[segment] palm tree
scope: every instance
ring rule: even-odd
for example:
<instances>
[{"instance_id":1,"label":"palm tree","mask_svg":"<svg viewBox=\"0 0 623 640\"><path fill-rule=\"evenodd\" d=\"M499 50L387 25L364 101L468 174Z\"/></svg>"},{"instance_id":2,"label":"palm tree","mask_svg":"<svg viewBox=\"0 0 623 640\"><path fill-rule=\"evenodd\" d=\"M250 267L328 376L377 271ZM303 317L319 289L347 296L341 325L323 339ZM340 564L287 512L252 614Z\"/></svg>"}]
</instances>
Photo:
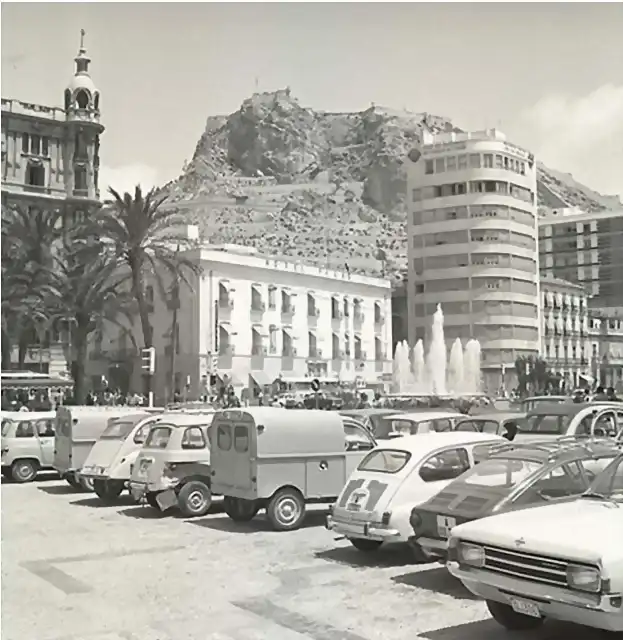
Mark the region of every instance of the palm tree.
<instances>
[{"instance_id":1,"label":"palm tree","mask_svg":"<svg viewBox=\"0 0 623 640\"><path fill-rule=\"evenodd\" d=\"M60 214L54 211L16 207L2 207L2 214L2 367L7 368L10 364L12 348L17 343L19 352L18 367L23 368L27 348L40 324L46 321L47 315L44 299L49 290L55 243L60 236L59 222Z\"/></svg>"},{"instance_id":2,"label":"palm tree","mask_svg":"<svg viewBox=\"0 0 623 640\"><path fill-rule=\"evenodd\" d=\"M93 239L86 240L80 235L82 230L78 229L64 239L63 248L58 254L46 300L48 312L52 324L70 323L72 327L68 359L71 363L71 373L74 383L74 397L78 404L83 403L86 395L85 376L87 352L90 337L107 323L115 324L127 331L119 316L126 318L130 327L133 317L132 300L129 294L123 291L124 274L119 270L119 265L103 243Z\"/></svg>"},{"instance_id":3,"label":"palm tree","mask_svg":"<svg viewBox=\"0 0 623 640\"><path fill-rule=\"evenodd\" d=\"M161 279L165 273L173 280L180 280L190 285L187 275L198 272L198 266L180 253L180 248L189 244L188 237L184 235L185 227L184 216L175 210L163 207L166 197L159 195L154 188L144 194L141 187L137 184L133 195L126 193L122 195L110 187L108 191L111 197L92 219L97 237L110 242L115 249L118 260L125 268L130 284L130 291L137 304L145 349L153 346L152 328L149 319L149 304L145 295L145 277L148 273L156 279L159 289L166 288ZM150 391L151 379L147 377L146 391Z\"/></svg>"}]
</instances>

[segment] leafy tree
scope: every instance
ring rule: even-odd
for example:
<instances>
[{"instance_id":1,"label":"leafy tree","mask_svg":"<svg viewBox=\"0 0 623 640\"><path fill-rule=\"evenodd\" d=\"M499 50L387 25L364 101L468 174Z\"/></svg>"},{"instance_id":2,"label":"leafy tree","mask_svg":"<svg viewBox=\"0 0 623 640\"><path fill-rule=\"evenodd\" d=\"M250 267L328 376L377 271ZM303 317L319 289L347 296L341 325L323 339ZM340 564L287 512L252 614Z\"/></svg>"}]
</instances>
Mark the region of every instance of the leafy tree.
<instances>
[{"instance_id":1,"label":"leafy tree","mask_svg":"<svg viewBox=\"0 0 623 640\"><path fill-rule=\"evenodd\" d=\"M131 294L136 302L143 336L143 343L146 348L153 346L152 328L149 321L149 302L146 298L145 278L148 274L161 282L166 273L171 281L178 279L189 284L187 276L193 272L198 272L198 266L180 253L179 248L188 246L188 238L184 235L185 223L183 215L177 211L163 206L166 196L159 196L154 188L145 194L137 184L133 195L126 193L122 194L109 187L110 198L92 219L96 236L111 243L120 265L125 268L125 273L130 285Z\"/></svg>"},{"instance_id":2,"label":"leafy tree","mask_svg":"<svg viewBox=\"0 0 623 640\"><path fill-rule=\"evenodd\" d=\"M530 356L519 356L515 362L515 368L518 381L519 394L523 397L532 393L537 394L542 394L547 392L554 387L557 382L556 378L551 372L546 361L540 357Z\"/></svg>"}]
</instances>

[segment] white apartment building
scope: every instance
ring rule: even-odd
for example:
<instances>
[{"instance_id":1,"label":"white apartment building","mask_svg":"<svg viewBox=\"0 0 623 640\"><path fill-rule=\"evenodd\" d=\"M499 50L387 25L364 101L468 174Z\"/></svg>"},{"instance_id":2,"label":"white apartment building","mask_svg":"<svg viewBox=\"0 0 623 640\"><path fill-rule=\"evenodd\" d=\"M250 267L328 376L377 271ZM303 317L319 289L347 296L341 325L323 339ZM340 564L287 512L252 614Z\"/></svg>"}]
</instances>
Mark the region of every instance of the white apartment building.
<instances>
[{"instance_id":1,"label":"white apartment building","mask_svg":"<svg viewBox=\"0 0 623 640\"><path fill-rule=\"evenodd\" d=\"M540 270L542 275L560 278L581 284L591 297L591 307L623 315L623 209L584 213L571 209L561 209L539 219L539 238Z\"/></svg>"},{"instance_id":2,"label":"white apartment building","mask_svg":"<svg viewBox=\"0 0 623 640\"><path fill-rule=\"evenodd\" d=\"M508 389L514 384L514 362L518 356L535 354L539 351L540 341L536 190L536 168L533 155L506 140L502 133L494 129L472 133L425 134L420 151L421 157L408 162L409 211L408 218L408 287L409 341L411 345L419 338L426 339L436 304L441 303L445 317L445 335L449 344L458 337L465 341L473 337L481 342L484 386L493 393L504 383Z\"/></svg>"},{"instance_id":3,"label":"white apartment building","mask_svg":"<svg viewBox=\"0 0 623 640\"><path fill-rule=\"evenodd\" d=\"M191 399L201 393L208 375L215 374L233 385L239 393L245 387L252 392L272 383L280 376L286 380L308 376L331 377L345 381L375 382L390 378L392 370L391 285L389 281L309 266L299 262L262 256L248 248L232 246L218 247L208 245L188 251L187 256L201 266L201 274L194 277L192 289L181 286L176 319L171 304L167 305L157 294L157 286L147 286L148 295L152 301L152 323L157 354L154 390L157 398L169 397L172 386L180 390L186 388ZM119 349L127 349L127 339L120 337ZM173 340L175 323L177 340Z\"/></svg>"}]
</instances>

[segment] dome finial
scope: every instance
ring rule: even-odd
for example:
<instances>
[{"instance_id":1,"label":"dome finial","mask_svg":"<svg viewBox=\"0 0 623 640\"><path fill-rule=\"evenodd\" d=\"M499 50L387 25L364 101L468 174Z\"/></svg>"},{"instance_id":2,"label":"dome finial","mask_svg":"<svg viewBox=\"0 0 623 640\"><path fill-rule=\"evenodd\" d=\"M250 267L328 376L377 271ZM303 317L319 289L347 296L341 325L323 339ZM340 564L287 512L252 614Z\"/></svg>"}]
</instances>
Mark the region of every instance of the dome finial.
<instances>
[{"instance_id":1,"label":"dome finial","mask_svg":"<svg viewBox=\"0 0 623 640\"><path fill-rule=\"evenodd\" d=\"M86 31L83 29L81 29L80 32L80 52L85 52L84 42L85 34L86 36Z\"/></svg>"}]
</instances>

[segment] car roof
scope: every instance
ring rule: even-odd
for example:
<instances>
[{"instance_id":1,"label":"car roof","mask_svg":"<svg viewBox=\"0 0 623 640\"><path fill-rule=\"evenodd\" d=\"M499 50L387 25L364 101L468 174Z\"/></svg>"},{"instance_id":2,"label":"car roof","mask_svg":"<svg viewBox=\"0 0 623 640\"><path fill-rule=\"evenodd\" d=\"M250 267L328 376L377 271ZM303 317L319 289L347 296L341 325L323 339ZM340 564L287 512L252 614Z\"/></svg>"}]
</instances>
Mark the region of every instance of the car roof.
<instances>
[{"instance_id":1,"label":"car roof","mask_svg":"<svg viewBox=\"0 0 623 640\"><path fill-rule=\"evenodd\" d=\"M549 395L551 396L543 395L538 396L530 396L525 398L520 401L523 402L534 400L547 400L562 399L566 401L570 399L569 396L563 395Z\"/></svg>"},{"instance_id":2,"label":"car roof","mask_svg":"<svg viewBox=\"0 0 623 640\"><path fill-rule=\"evenodd\" d=\"M605 438L576 438L564 437L533 442L513 442L503 443L499 449L491 451L490 458L498 457L510 459L528 459L544 463L550 461L559 462L590 459L620 452L622 445L614 440Z\"/></svg>"},{"instance_id":3,"label":"car roof","mask_svg":"<svg viewBox=\"0 0 623 640\"><path fill-rule=\"evenodd\" d=\"M173 412L160 416L158 422L154 423L153 428L165 426L176 427L199 425L205 424L205 417L214 415L215 411L210 411L206 410L205 412L194 412L190 413L178 412Z\"/></svg>"},{"instance_id":4,"label":"car roof","mask_svg":"<svg viewBox=\"0 0 623 640\"><path fill-rule=\"evenodd\" d=\"M465 420L491 420L499 422L503 422L510 419L522 419L527 415L526 412L516 411L517 412L507 411L490 411L492 412L474 414L465 416Z\"/></svg>"},{"instance_id":5,"label":"car roof","mask_svg":"<svg viewBox=\"0 0 623 640\"><path fill-rule=\"evenodd\" d=\"M380 441L375 449L398 449L412 452L419 450L429 451L439 448L475 444L482 444L488 442L500 442L501 445L506 441L499 436L473 432L463 432L449 431L440 433L435 432L418 435L409 435L389 440Z\"/></svg>"},{"instance_id":6,"label":"car roof","mask_svg":"<svg viewBox=\"0 0 623 640\"><path fill-rule=\"evenodd\" d=\"M340 410L339 413L346 416L359 416L382 415L387 415L387 416L395 414L400 413L397 409L383 408L366 408L364 409L356 409Z\"/></svg>"},{"instance_id":7,"label":"car roof","mask_svg":"<svg viewBox=\"0 0 623 640\"><path fill-rule=\"evenodd\" d=\"M431 411L401 413L391 414L385 417L389 419L402 419L422 421L452 417L462 417L465 415L458 412L439 410Z\"/></svg>"}]
</instances>

